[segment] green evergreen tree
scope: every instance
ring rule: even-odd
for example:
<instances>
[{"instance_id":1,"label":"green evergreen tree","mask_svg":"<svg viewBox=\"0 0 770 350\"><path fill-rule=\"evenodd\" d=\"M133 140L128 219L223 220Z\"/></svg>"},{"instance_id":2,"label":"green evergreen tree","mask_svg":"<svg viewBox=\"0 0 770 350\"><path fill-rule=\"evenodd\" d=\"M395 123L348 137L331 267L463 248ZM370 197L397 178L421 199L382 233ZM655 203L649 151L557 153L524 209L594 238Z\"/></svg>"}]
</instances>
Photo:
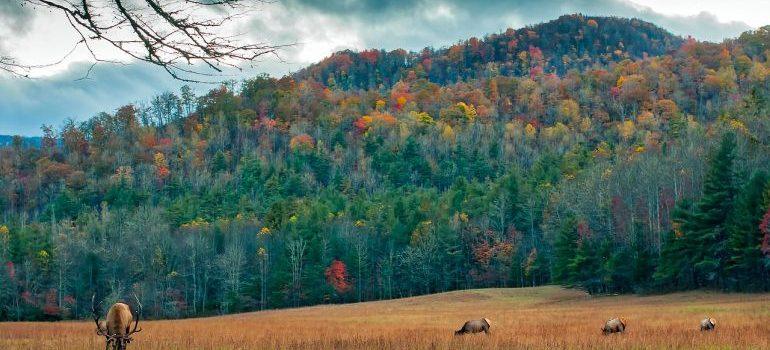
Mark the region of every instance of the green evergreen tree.
<instances>
[{"instance_id":1,"label":"green evergreen tree","mask_svg":"<svg viewBox=\"0 0 770 350\"><path fill-rule=\"evenodd\" d=\"M735 187L733 176L733 167L735 143L735 134L728 133L723 136L718 148L712 153L708 160L708 169L705 177L702 197L690 210L686 209L687 205L680 206L674 214L675 229L665 242L661 255L660 267L655 276L656 281L663 284L664 288L680 289L698 287L724 287L726 278L725 269L729 255L727 245L727 223L733 208Z\"/></svg>"},{"instance_id":2,"label":"green evergreen tree","mask_svg":"<svg viewBox=\"0 0 770 350\"><path fill-rule=\"evenodd\" d=\"M562 224L554 243L554 257L553 270L552 274L554 282L565 284L570 283L571 270L570 265L575 257L578 245L577 233L576 229L577 225L576 221L574 217L568 217Z\"/></svg>"},{"instance_id":3,"label":"green evergreen tree","mask_svg":"<svg viewBox=\"0 0 770 350\"><path fill-rule=\"evenodd\" d=\"M728 257L727 240L727 223L733 207L735 188L733 174L734 151L736 142L734 134L728 133L723 136L717 151L708 159L709 167L704 182L703 195L696 205L696 209L687 226L688 232L684 235L693 235L695 239L691 242L695 244L689 252L692 258L697 286L704 286L723 287L725 280L725 269Z\"/></svg>"},{"instance_id":4,"label":"green evergreen tree","mask_svg":"<svg viewBox=\"0 0 770 350\"><path fill-rule=\"evenodd\" d=\"M730 288L736 290L760 290L768 287L768 282L763 277L767 274L763 262L764 256L761 251L761 245L763 236L759 229L759 224L765 209L763 198L763 192L770 186L768 176L762 171L756 173L744 187L736 199L735 210L730 219L728 245L730 255L727 268L729 274Z\"/></svg>"}]
</instances>

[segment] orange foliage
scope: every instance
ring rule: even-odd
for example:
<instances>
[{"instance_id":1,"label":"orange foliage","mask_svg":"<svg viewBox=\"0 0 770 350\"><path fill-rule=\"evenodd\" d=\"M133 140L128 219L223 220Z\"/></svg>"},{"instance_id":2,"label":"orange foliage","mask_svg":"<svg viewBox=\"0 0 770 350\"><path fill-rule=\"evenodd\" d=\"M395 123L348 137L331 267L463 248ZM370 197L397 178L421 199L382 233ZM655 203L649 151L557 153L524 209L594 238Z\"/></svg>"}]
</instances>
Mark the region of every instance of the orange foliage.
<instances>
[{"instance_id":1,"label":"orange foliage","mask_svg":"<svg viewBox=\"0 0 770 350\"><path fill-rule=\"evenodd\" d=\"M334 260L330 265L325 271L325 276L328 283L334 288L337 293L344 293L350 290L351 286L348 278L347 268L343 261L338 260Z\"/></svg>"},{"instance_id":2,"label":"orange foliage","mask_svg":"<svg viewBox=\"0 0 770 350\"><path fill-rule=\"evenodd\" d=\"M314 148L315 142L313 138L307 134L301 134L293 137L290 141L290 149L295 150L299 149L302 150L309 150Z\"/></svg>"}]
</instances>

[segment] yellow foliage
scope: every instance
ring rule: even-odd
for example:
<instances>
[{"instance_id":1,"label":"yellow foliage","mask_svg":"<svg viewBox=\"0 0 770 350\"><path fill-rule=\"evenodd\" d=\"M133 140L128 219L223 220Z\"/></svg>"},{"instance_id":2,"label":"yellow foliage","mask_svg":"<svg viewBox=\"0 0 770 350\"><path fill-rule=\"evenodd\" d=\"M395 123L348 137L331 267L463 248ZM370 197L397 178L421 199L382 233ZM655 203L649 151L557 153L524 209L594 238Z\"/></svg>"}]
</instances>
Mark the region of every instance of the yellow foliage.
<instances>
[{"instance_id":1,"label":"yellow foliage","mask_svg":"<svg viewBox=\"0 0 770 350\"><path fill-rule=\"evenodd\" d=\"M462 212L459 215L460 220L463 222L467 222L468 220L468 215L466 213Z\"/></svg>"},{"instance_id":2,"label":"yellow foliage","mask_svg":"<svg viewBox=\"0 0 770 350\"><path fill-rule=\"evenodd\" d=\"M37 258L40 263L45 265L46 264L49 262L50 258L50 254L45 250L39 250L37 254Z\"/></svg>"},{"instance_id":3,"label":"yellow foliage","mask_svg":"<svg viewBox=\"0 0 770 350\"><path fill-rule=\"evenodd\" d=\"M452 127L448 124L443 126L442 136L445 140L454 142L455 138L455 134Z\"/></svg>"},{"instance_id":4,"label":"yellow foliage","mask_svg":"<svg viewBox=\"0 0 770 350\"><path fill-rule=\"evenodd\" d=\"M764 82L764 81L770 73L767 68L762 65L762 64L758 62L754 62L748 74L749 80L756 82Z\"/></svg>"},{"instance_id":5,"label":"yellow foliage","mask_svg":"<svg viewBox=\"0 0 770 350\"><path fill-rule=\"evenodd\" d=\"M429 114L425 112L421 112L411 111L410 113L410 117L421 123L430 125L435 124L434 120Z\"/></svg>"},{"instance_id":6,"label":"yellow foliage","mask_svg":"<svg viewBox=\"0 0 770 350\"><path fill-rule=\"evenodd\" d=\"M688 115L687 118L687 122L688 128L693 129L695 129L699 127L700 125L697 121L693 115Z\"/></svg>"},{"instance_id":7,"label":"yellow foliage","mask_svg":"<svg viewBox=\"0 0 770 350\"><path fill-rule=\"evenodd\" d=\"M298 219L297 215L293 215L289 218L289 222L291 223L295 223L299 220Z\"/></svg>"},{"instance_id":8,"label":"yellow foliage","mask_svg":"<svg viewBox=\"0 0 770 350\"><path fill-rule=\"evenodd\" d=\"M536 135L537 131L535 127L530 123L528 123L525 127L525 135L526 135L528 139L534 139L534 138Z\"/></svg>"},{"instance_id":9,"label":"yellow foliage","mask_svg":"<svg viewBox=\"0 0 770 350\"><path fill-rule=\"evenodd\" d=\"M635 131L635 126L634 122L630 120L627 120L617 125L620 136L625 140L629 139L634 135Z\"/></svg>"},{"instance_id":10,"label":"yellow foliage","mask_svg":"<svg viewBox=\"0 0 770 350\"><path fill-rule=\"evenodd\" d=\"M467 121L474 121L477 116L477 112L475 108L472 104L467 104L463 102L458 102L456 105L463 113Z\"/></svg>"},{"instance_id":11,"label":"yellow foliage","mask_svg":"<svg viewBox=\"0 0 770 350\"><path fill-rule=\"evenodd\" d=\"M564 123L558 122L553 126L544 128L543 133L546 138L550 140L555 140L559 138L563 138L569 134L569 129Z\"/></svg>"},{"instance_id":12,"label":"yellow foliage","mask_svg":"<svg viewBox=\"0 0 770 350\"><path fill-rule=\"evenodd\" d=\"M180 226L183 228L196 228L205 227L209 225L209 224L205 219L198 217L189 222L185 223Z\"/></svg>"},{"instance_id":13,"label":"yellow foliage","mask_svg":"<svg viewBox=\"0 0 770 350\"><path fill-rule=\"evenodd\" d=\"M591 119L587 117L583 117L585 118L582 118L579 127L581 132L587 132L591 130L592 124Z\"/></svg>"},{"instance_id":14,"label":"yellow foliage","mask_svg":"<svg viewBox=\"0 0 770 350\"><path fill-rule=\"evenodd\" d=\"M416 244L429 234L432 226L432 221L428 220L427 221L423 221L419 223L412 233L411 238L411 243Z\"/></svg>"},{"instance_id":15,"label":"yellow foliage","mask_svg":"<svg viewBox=\"0 0 770 350\"><path fill-rule=\"evenodd\" d=\"M375 109L378 110L379 110L385 107L386 103L384 100L380 99L378 99L375 104Z\"/></svg>"},{"instance_id":16,"label":"yellow foliage","mask_svg":"<svg viewBox=\"0 0 770 350\"><path fill-rule=\"evenodd\" d=\"M641 145L639 146L638 146L633 150L637 153L643 153L645 151L645 147Z\"/></svg>"},{"instance_id":17,"label":"yellow foliage","mask_svg":"<svg viewBox=\"0 0 770 350\"><path fill-rule=\"evenodd\" d=\"M604 141L602 141L593 152L593 156L599 158L605 158L610 156L611 152L610 146Z\"/></svg>"},{"instance_id":18,"label":"yellow foliage","mask_svg":"<svg viewBox=\"0 0 770 350\"><path fill-rule=\"evenodd\" d=\"M10 232L9 228L5 225L1 225L0 228L0 235L2 235L4 236L9 234Z\"/></svg>"},{"instance_id":19,"label":"yellow foliage","mask_svg":"<svg viewBox=\"0 0 770 350\"><path fill-rule=\"evenodd\" d=\"M577 102L571 99L567 99L560 102L558 110L559 114L564 121L575 122L579 121L580 115L580 111L579 106Z\"/></svg>"},{"instance_id":20,"label":"yellow foliage","mask_svg":"<svg viewBox=\"0 0 770 350\"><path fill-rule=\"evenodd\" d=\"M257 255L260 257L265 257L267 254L267 250L263 247L259 247L257 251Z\"/></svg>"},{"instance_id":21,"label":"yellow foliage","mask_svg":"<svg viewBox=\"0 0 770 350\"><path fill-rule=\"evenodd\" d=\"M736 130L742 132L740 133L748 134L749 132L747 128L743 122L734 118L729 120L729 125Z\"/></svg>"},{"instance_id":22,"label":"yellow foliage","mask_svg":"<svg viewBox=\"0 0 770 350\"><path fill-rule=\"evenodd\" d=\"M611 168L608 168L604 170L602 174L602 179L607 179L611 176L613 172Z\"/></svg>"},{"instance_id":23,"label":"yellow foliage","mask_svg":"<svg viewBox=\"0 0 770 350\"><path fill-rule=\"evenodd\" d=\"M366 226L366 222L363 220L358 219L354 224L355 227L364 227Z\"/></svg>"},{"instance_id":24,"label":"yellow foliage","mask_svg":"<svg viewBox=\"0 0 770 350\"><path fill-rule=\"evenodd\" d=\"M158 167L163 167L167 166L166 159L164 154L160 152L157 152L154 156L154 164Z\"/></svg>"},{"instance_id":25,"label":"yellow foliage","mask_svg":"<svg viewBox=\"0 0 770 350\"><path fill-rule=\"evenodd\" d=\"M258 235L267 235L271 233L271 229L268 227L262 227L259 232Z\"/></svg>"}]
</instances>

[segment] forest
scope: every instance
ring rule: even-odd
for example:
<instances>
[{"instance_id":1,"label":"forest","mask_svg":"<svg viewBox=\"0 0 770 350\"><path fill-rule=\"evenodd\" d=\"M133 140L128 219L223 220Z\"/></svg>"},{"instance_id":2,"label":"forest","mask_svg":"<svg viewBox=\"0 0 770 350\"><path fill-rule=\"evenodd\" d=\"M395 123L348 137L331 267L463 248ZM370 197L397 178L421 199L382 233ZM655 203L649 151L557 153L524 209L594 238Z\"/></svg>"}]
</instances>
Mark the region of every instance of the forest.
<instances>
[{"instance_id":1,"label":"forest","mask_svg":"<svg viewBox=\"0 0 770 350\"><path fill-rule=\"evenodd\" d=\"M340 52L284 78L263 76L226 83L200 95L188 86L86 120L42 128L43 137L34 146L18 136L0 149L0 320L52 320L90 317L92 296L113 301L136 294L147 318L178 318L308 305L379 300L469 288L566 285L593 293L655 293L695 289L747 292L770 290L770 25L717 44L679 37L643 20L573 14L546 23L465 40L445 48L417 52L373 50Z\"/></svg>"}]
</instances>

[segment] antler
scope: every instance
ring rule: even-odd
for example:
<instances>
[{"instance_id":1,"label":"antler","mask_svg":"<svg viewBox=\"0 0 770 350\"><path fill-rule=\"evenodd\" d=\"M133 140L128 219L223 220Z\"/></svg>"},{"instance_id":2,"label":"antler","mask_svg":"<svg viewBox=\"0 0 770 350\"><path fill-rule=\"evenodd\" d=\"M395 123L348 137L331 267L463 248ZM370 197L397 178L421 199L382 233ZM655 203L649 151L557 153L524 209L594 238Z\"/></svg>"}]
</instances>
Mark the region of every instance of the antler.
<instances>
[{"instance_id":1,"label":"antler","mask_svg":"<svg viewBox=\"0 0 770 350\"><path fill-rule=\"evenodd\" d=\"M129 336L135 333L142 331L142 329L137 329L140 318L142 311L142 306L138 298L135 293L133 295L138 307L137 310L137 314L135 319L135 323L133 329L125 336Z\"/></svg>"},{"instance_id":2,"label":"antler","mask_svg":"<svg viewBox=\"0 0 770 350\"><path fill-rule=\"evenodd\" d=\"M92 296L92 316L96 325L97 329L96 333L101 336L107 336L106 332L101 327L99 321L99 316L96 311L97 305L95 302L95 292ZM98 305L102 304L100 302Z\"/></svg>"}]
</instances>

